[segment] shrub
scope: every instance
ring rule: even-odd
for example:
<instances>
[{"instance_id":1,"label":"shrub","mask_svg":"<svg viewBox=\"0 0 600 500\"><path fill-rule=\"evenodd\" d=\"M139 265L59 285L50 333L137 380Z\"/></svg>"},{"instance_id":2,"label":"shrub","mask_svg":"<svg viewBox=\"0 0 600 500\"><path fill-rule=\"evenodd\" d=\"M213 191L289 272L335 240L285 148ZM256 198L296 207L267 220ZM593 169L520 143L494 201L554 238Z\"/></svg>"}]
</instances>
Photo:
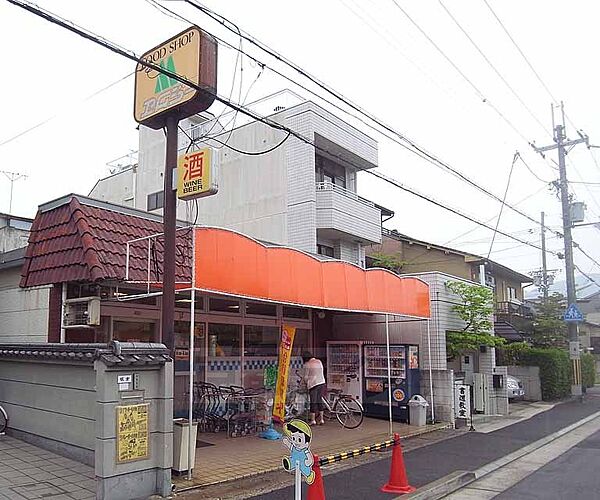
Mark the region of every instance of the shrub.
<instances>
[{"instance_id":1,"label":"shrub","mask_svg":"<svg viewBox=\"0 0 600 500\"><path fill-rule=\"evenodd\" d=\"M568 353L563 350L555 348L531 348L520 353L519 365L539 366L540 370L541 388L543 400L550 400L559 399L568 396L570 392L571 380L571 364Z\"/></svg>"},{"instance_id":2,"label":"shrub","mask_svg":"<svg viewBox=\"0 0 600 500\"><path fill-rule=\"evenodd\" d=\"M595 383L596 374L595 359L593 355L588 353L581 354L581 364L582 378L583 386L587 388L593 387Z\"/></svg>"},{"instance_id":3,"label":"shrub","mask_svg":"<svg viewBox=\"0 0 600 500\"><path fill-rule=\"evenodd\" d=\"M506 344L496 349L497 357L497 364L502 366L519 365L522 356L531 350L531 346L525 342L513 342L515 343Z\"/></svg>"}]
</instances>

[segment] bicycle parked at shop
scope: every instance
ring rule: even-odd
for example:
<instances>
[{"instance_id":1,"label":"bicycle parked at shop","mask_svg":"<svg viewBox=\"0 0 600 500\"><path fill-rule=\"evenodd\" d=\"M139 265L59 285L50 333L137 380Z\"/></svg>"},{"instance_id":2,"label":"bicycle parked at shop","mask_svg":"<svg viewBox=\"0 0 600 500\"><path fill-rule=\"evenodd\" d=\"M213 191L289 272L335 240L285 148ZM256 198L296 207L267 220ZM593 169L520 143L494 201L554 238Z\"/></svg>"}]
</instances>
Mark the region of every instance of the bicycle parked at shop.
<instances>
[{"instance_id":1,"label":"bicycle parked at shop","mask_svg":"<svg viewBox=\"0 0 600 500\"><path fill-rule=\"evenodd\" d=\"M362 424L364 417L364 410L358 399L349 394L344 394L342 390L331 389L327 391L330 397L323 396L322 401L325 407L324 414L326 418L330 420L337 419L342 426L349 429L353 429L358 427ZM302 383L301 374L296 370L296 376L298 377L297 388L288 391L286 407L286 421L298 417L305 416L308 410L308 393Z\"/></svg>"},{"instance_id":2,"label":"bicycle parked at shop","mask_svg":"<svg viewBox=\"0 0 600 500\"><path fill-rule=\"evenodd\" d=\"M4 434L8 424L8 416L6 412L2 406L0 406L0 435Z\"/></svg>"}]
</instances>

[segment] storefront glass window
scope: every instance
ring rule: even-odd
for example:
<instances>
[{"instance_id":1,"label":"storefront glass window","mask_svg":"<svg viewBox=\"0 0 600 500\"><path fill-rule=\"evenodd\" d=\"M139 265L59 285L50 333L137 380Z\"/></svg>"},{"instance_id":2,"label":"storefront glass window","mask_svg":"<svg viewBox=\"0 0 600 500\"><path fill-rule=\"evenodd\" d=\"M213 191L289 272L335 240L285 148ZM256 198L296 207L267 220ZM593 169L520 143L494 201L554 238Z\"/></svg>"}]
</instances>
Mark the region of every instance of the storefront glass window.
<instances>
[{"instance_id":1,"label":"storefront glass window","mask_svg":"<svg viewBox=\"0 0 600 500\"><path fill-rule=\"evenodd\" d=\"M238 300L235 300L219 298L211 297L209 300L209 310L212 312L226 312L230 313L239 314L240 310L240 304Z\"/></svg>"},{"instance_id":2,"label":"storefront glass window","mask_svg":"<svg viewBox=\"0 0 600 500\"><path fill-rule=\"evenodd\" d=\"M207 381L219 385L240 385L241 381L241 325L215 324L211 322L208 326L208 360Z\"/></svg>"},{"instance_id":3,"label":"storefront glass window","mask_svg":"<svg viewBox=\"0 0 600 500\"><path fill-rule=\"evenodd\" d=\"M246 315L255 315L270 316L275 317L277 314L277 310L276 305L272 304L255 302L246 302Z\"/></svg>"},{"instance_id":4,"label":"storefront glass window","mask_svg":"<svg viewBox=\"0 0 600 500\"><path fill-rule=\"evenodd\" d=\"M180 417L187 416L189 383L189 353L190 325L189 321L175 321L175 341L174 364L175 373L174 382L174 412L176 416ZM204 381L206 365L206 348L205 327L205 323L196 323L194 334L194 382L200 382Z\"/></svg>"},{"instance_id":5,"label":"storefront glass window","mask_svg":"<svg viewBox=\"0 0 600 500\"><path fill-rule=\"evenodd\" d=\"M113 339L115 340L133 342L153 342L156 337L155 335L156 331L156 324L153 322L139 322L115 320L113 323Z\"/></svg>"},{"instance_id":6,"label":"storefront glass window","mask_svg":"<svg viewBox=\"0 0 600 500\"><path fill-rule=\"evenodd\" d=\"M175 307L178 308L182 308L190 311L191 299L191 292L179 292L176 294ZM204 301L202 296L196 293L195 304L195 311L202 311L204 308Z\"/></svg>"},{"instance_id":7,"label":"storefront glass window","mask_svg":"<svg viewBox=\"0 0 600 500\"><path fill-rule=\"evenodd\" d=\"M270 365L277 366L278 358L278 347L280 332L279 327L269 326L246 325L244 328L244 375L243 386L249 388L258 388L263 387L264 371L266 367Z\"/></svg>"},{"instance_id":8,"label":"storefront glass window","mask_svg":"<svg viewBox=\"0 0 600 500\"><path fill-rule=\"evenodd\" d=\"M303 351L309 350L310 342L310 330L306 329L297 328L296 331L292 350L293 356L301 356Z\"/></svg>"}]
</instances>

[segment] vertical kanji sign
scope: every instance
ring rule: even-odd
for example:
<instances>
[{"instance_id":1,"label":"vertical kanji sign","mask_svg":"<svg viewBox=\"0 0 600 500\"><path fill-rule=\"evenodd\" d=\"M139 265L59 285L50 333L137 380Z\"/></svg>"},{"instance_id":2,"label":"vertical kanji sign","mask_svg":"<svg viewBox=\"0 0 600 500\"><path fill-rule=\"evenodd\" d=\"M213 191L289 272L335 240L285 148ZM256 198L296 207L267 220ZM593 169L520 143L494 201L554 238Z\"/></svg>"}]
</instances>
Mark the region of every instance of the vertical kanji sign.
<instances>
[{"instance_id":1,"label":"vertical kanji sign","mask_svg":"<svg viewBox=\"0 0 600 500\"><path fill-rule=\"evenodd\" d=\"M285 417L285 407L290 363L291 359L292 349L296 328L288 325L283 325L281 335L281 339L279 349L278 372L273 408L273 417L275 421L283 422Z\"/></svg>"},{"instance_id":2,"label":"vertical kanji sign","mask_svg":"<svg viewBox=\"0 0 600 500\"><path fill-rule=\"evenodd\" d=\"M466 419L470 418L471 411L470 390L470 386L466 385L457 385L455 389L455 414L456 418Z\"/></svg>"},{"instance_id":3,"label":"vertical kanji sign","mask_svg":"<svg viewBox=\"0 0 600 500\"><path fill-rule=\"evenodd\" d=\"M218 189L217 179L216 154L211 148L205 148L195 151L191 151L179 156L178 161L178 172L177 195L178 199L188 200L208 196L217 193Z\"/></svg>"}]
</instances>

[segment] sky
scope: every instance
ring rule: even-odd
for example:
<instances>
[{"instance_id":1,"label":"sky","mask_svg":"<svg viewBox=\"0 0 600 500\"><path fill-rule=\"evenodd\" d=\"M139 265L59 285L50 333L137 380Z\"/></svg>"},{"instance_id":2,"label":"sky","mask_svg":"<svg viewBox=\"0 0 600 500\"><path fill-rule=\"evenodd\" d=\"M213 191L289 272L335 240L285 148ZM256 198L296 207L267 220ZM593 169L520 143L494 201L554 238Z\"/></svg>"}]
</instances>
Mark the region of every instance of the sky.
<instances>
[{"instance_id":1,"label":"sky","mask_svg":"<svg viewBox=\"0 0 600 500\"><path fill-rule=\"evenodd\" d=\"M577 0L568 3L551 0L508 1L487 0L541 79L541 83L510 40L484 1L468 0L342 0L291 2L229 0L225 2L205 0L204 4L226 17L431 153L501 198L504 194L516 150L536 176L518 159L514 164L505 200L537 220L544 210L548 226L561 231L560 202L547 183L557 178L556 152L549 152L544 160L528 144L552 145L551 99L565 102L568 137L577 138L576 127L589 135L591 144L600 144L600 79L594 49L600 41L597 26L600 8L597 2ZM13 214L33 217L38 205L72 192L87 195L97 180L109 174L107 163L138 149L138 135L133 115L133 63L12 5L0 0L0 43L3 66L0 89L3 100L0 128L0 169L28 175L14 183ZM189 23L166 16L148 0L102 1L46 0L37 4L139 54L186 28ZM493 233L419 199L363 172L359 178L359 194L395 211L395 217L385 225L413 237L483 255L489 252ZM340 115L379 141L379 171L448 206L495 226L502 205L349 116ZM286 87L310 98L309 94L226 47L219 47L218 92L237 101L251 102ZM569 153L567 167L570 180L597 184L572 184L575 200L587 203L586 222L600 220L600 151L578 145ZM541 266L541 251L497 234L489 258L525 273ZM502 231L539 245L540 227L505 206L498 225ZM158 2L238 47L237 37L182 1ZM574 229L574 239L600 263L600 231L591 226ZM242 49L313 89L307 81L244 41ZM10 183L0 173L0 211L8 212ZM576 251L575 262L587 273L600 273L599 266ZM562 252L562 240L549 232L548 249ZM548 268L561 270L563 262L549 255ZM493 65L493 70L467 37L465 32ZM43 122L39 126L15 139L16 135ZM220 113L223 107L216 105L210 111Z\"/></svg>"}]
</instances>

